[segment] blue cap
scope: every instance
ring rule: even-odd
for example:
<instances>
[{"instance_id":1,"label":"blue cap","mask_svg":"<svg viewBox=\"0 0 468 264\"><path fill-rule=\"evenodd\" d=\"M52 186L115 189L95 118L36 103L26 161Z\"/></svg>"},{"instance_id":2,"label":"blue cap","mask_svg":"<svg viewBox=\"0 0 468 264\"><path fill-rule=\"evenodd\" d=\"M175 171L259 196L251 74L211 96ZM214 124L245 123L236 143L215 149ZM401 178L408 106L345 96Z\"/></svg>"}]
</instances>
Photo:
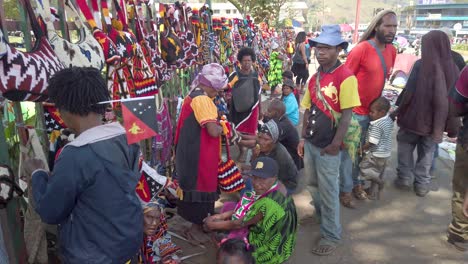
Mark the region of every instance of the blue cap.
<instances>
[{"instance_id":1,"label":"blue cap","mask_svg":"<svg viewBox=\"0 0 468 264\"><path fill-rule=\"evenodd\" d=\"M315 46L319 43L319 44L323 44L331 46L341 46L345 49L347 48L349 43L343 39L342 39L340 26L338 25L323 25L322 27L322 31L318 37L311 40L312 45Z\"/></svg>"}]
</instances>

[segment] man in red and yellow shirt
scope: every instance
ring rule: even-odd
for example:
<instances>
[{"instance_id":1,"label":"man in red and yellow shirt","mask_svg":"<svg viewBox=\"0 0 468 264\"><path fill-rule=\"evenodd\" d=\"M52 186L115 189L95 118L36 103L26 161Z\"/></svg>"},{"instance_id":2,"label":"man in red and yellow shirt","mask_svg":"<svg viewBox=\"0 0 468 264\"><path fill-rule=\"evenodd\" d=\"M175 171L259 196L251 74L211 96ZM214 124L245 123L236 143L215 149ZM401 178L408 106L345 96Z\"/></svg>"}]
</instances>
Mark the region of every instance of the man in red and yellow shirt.
<instances>
[{"instance_id":1,"label":"man in red and yellow shirt","mask_svg":"<svg viewBox=\"0 0 468 264\"><path fill-rule=\"evenodd\" d=\"M348 56L346 62L346 66L351 70L358 80L359 91L359 95L361 103L361 107L356 107L353 111L362 128L361 141L363 143L369 124L369 119L368 115L371 102L381 96L386 81L390 75L396 58L396 48L392 45L397 29L397 18L395 12L388 10L384 10L375 17L357 45L352 50ZM348 202L351 198L351 190L357 199L367 199L366 193L363 189L361 183L358 179L359 171L359 160L353 164L349 155L345 154L342 161L340 188L343 196ZM350 202L346 203L342 201L343 205L352 207Z\"/></svg>"},{"instance_id":2,"label":"man in red and yellow shirt","mask_svg":"<svg viewBox=\"0 0 468 264\"><path fill-rule=\"evenodd\" d=\"M304 158L304 174L310 178L309 189L313 198L315 209L321 223L321 239L317 247L311 251L318 255L328 255L334 251L341 239L340 209L339 198L339 170L343 148L343 142L351 120L353 108L361 105L358 93L357 79L349 69L338 60L338 55L342 49L347 47L348 43L341 38L340 26L336 25L327 25L322 27L322 34L311 41L315 49L315 54L320 65L318 71L311 79L301 104L306 110L304 115L303 124L302 138L298 146L298 155Z\"/></svg>"}]
</instances>

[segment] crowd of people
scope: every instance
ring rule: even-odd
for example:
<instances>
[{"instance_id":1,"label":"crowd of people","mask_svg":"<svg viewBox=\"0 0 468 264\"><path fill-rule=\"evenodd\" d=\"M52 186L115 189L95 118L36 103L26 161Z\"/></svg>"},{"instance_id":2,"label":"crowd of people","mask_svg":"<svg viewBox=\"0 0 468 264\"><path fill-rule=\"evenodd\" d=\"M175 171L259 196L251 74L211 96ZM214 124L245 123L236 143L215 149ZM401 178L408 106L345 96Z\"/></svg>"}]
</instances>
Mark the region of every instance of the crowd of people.
<instances>
[{"instance_id":1,"label":"crowd of people","mask_svg":"<svg viewBox=\"0 0 468 264\"><path fill-rule=\"evenodd\" d=\"M416 195L423 197L430 191L430 170L437 144L441 142L445 131L449 137L458 137L457 154L453 177L453 220L449 226L448 241L460 250L468 250L468 67L458 68L453 59L448 36L441 31L433 30L422 37L422 52L398 101L398 109L390 114L390 102L381 95L395 62L397 52L392 44L397 30L397 14L385 9L375 17L343 64L338 54L350 44L343 39L339 25L323 25L319 36L309 39L304 31L297 34L290 69L284 67L283 61L289 59L276 42L271 42L270 70L267 77L272 93L266 109L262 109L262 80L255 69L256 55L251 48L243 48L237 53L238 66L230 75L218 63L204 65L192 84L191 90L184 100L180 111L174 140L176 169L173 181L178 183L177 214L192 224L183 234L187 239L202 242L205 235L219 245L216 263L286 263L295 250L298 226L298 217L292 196L298 189L299 172L303 170L315 209L315 215L320 225L320 239L311 251L318 255L329 255L338 247L342 239L340 205L355 209L354 199L378 200L384 185L384 173L394 144L392 137L395 119L399 128L397 133L398 161L396 187L406 190L413 188ZM124 128L119 123L101 124L107 105L98 103L110 100L105 83L98 70L74 67L59 72L51 79L48 90L64 121L78 136L63 148L51 173L37 160L26 160L26 169L31 178L35 208L45 224L59 224L60 254L65 263L180 263L180 248L173 243L169 234L163 206L158 200L143 204L135 192L139 177L139 145L127 145ZM224 145L240 151L236 161L245 185L236 202L224 203L222 210L216 210L215 203L219 198L218 168L223 156L219 154ZM316 60L319 66L316 73L309 78L309 62ZM219 109L227 109L226 123ZM305 110L301 121L299 107ZM417 153L416 163L413 156L415 149ZM464 117L462 126L459 117Z\"/></svg>"}]
</instances>

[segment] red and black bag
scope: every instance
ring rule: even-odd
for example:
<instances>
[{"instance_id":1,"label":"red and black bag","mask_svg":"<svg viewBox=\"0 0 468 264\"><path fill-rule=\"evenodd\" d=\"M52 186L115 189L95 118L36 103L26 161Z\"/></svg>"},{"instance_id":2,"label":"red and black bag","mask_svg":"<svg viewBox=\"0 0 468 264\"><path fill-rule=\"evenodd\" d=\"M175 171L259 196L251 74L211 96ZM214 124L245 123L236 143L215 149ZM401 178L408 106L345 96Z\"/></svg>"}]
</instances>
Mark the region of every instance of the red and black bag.
<instances>
[{"instance_id":1,"label":"red and black bag","mask_svg":"<svg viewBox=\"0 0 468 264\"><path fill-rule=\"evenodd\" d=\"M225 138L225 145L226 149L227 157L226 161L220 160L218 167L218 186L221 191L229 193L236 192L241 190L245 188L245 183L241 174L235 162L231 159L229 145L227 137L223 137Z\"/></svg>"},{"instance_id":2,"label":"red and black bag","mask_svg":"<svg viewBox=\"0 0 468 264\"><path fill-rule=\"evenodd\" d=\"M167 12L167 5L160 4L160 13L165 14L162 18L164 22L164 31L160 32L161 52L162 59L169 64L175 64L178 60L183 58L184 54L182 45L180 40L171 25L169 19Z\"/></svg>"},{"instance_id":3,"label":"red and black bag","mask_svg":"<svg viewBox=\"0 0 468 264\"><path fill-rule=\"evenodd\" d=\"M187 8L185 3L180 4L179 2L176 2L175 6L179 11L179 19L180 27L177 33L179 37L182 47L183 51L183 55L181 59L179 59L177 63L179 68L186 68L194 65L197 63L196 58L198 55L198 47L195 42L195 36L192 32L189 27L188 19L188 15L191 11L190 7Z\"/></svg>"},{"instance_id":4,"label":"red and black bag","mask_svg":"<svg viewBox=\"0 0 468 264\"><path fill-rule=\"evenodd\" d=\"M6 98L13 101L44 101L48 99L47 90L48 82L53 75L64 67L58 59L40 26L34 13L29 0L19 0L23 3L29 18L36 40L34 47L30 52L22 52L10 45L7 40L7 31L0 22L0 92Z\"/></svg>"}]
</instances>

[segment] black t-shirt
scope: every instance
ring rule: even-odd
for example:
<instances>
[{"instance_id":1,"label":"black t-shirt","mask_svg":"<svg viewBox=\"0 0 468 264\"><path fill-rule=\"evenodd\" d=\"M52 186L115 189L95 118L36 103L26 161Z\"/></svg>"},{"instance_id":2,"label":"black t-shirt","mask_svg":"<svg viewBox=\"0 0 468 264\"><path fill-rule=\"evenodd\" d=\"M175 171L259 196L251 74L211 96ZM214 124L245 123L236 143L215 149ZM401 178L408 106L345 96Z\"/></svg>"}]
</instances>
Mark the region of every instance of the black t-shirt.
<instances>
[{"instance_id":1,"label":"black t-shirt","mask_svg":"<svg viewBox=\"0 0 468 264\"><path fill-rule=\"evenodd\" d=\"M288 190L292 192L296 189L298 182L298 170L294 163L291 156L283 145L279 143L277 143L275 148L270 154L260 153L260 157L264 156L269 157L273 159L277 162L279 169L278 178L285 186Z\"/></svg>"},{"instance_id":2,"label":"black t-shirt","mask_svg":"<svg viewBox=\"0 0 468 264\"><path fill-rule=\"evenodd\" d=\"M279 127L280 131L279 141L287 150L291 156L299 171L303 167L302 160L297 153L297 147L299 143L299 134L296 128L286 116L282 116L279 120L275 120Z\"/></svg>"}]
</instances>

